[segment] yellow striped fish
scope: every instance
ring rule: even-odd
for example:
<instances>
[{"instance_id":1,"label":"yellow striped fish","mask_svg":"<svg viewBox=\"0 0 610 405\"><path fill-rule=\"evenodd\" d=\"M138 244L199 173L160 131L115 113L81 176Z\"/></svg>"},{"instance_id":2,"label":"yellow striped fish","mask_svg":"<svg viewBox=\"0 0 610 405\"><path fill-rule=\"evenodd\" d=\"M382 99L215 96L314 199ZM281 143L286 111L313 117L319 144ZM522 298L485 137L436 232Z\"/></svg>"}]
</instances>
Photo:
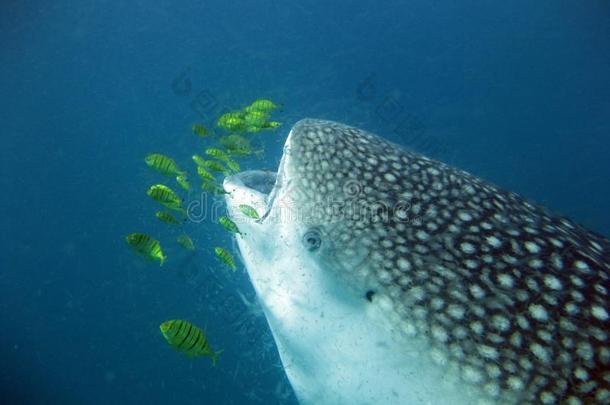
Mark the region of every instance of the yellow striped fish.
<instances>
[{"instance_id":1,"label":"yellow striped fish","mask_svg":"<svg viewBox=\"0 0 610 405\"><path fill-rule=\"evenodd\" d=\"M192 125L192 129L193 133L194 133L201 137L207 137L213 135L203 124L197 123Z\"/></svg>"},{"instance_id":2,"label":"yellow striped fish","mask_svg":"<svg viewBox=\"0 0 610 405\"><path fill-rule=\"evenodd\" d=\"M247 127L246 128L246 132L251 133L258 133L264 130L263 129L261 126L249 126Z\"/></svg>"},{"instance_id":3,"label":"yellow striped fish","mask_svg":"<svg viewBox=\"0 0 610 405\"><path fill-rule=\"evenodd\" d=\"M214 182L215 180L215 178L213 174L212 174L203 167L201 166L197 166L197 170L198 174L202 180Z\"/></svg>"},{"instance_id":4,"label":"yellow striped fish","mask_svg":"<svg viewBox=\"0 0 610 405\"><path fill-rule=\"evenodd\" d=\"M160 184L156 184L151 186L147 192L147 195L156 201L168 208L177 211L179 211L185 214L185 210L181 206L182 202L181 198L170 188L164 185Z\"/></svg>"},{"instance_id":5,"label":"yellow striped fish","mask_svg":"<svg viewBox=\"0 0 610 405\"><path fill-rule=\"evenodd\" d=\"M222 215L224 216L219 217L218 222L228 231L232 233L241 234L241 233L237 225L231 219L226 216Z\"/></svg>"},{"instance_id":6,"label":"yellow striped fish","mask_svg":"<svg viewBox=\"0 0 610 405\"><path fill-rule=\"evenodd\" d=\"M207 356L211 358L213 367L215 366L218 356L223 350L213 351L210 347L204 332L196 326L185 320L169 320L164 322L160 326L161 332L168 343L177 350L183 352L189 357L202 356Z\"/></svg>"},{"instance_id":7,"label":"yellow striped fish","mask_svg":"<svg viewBox=\"0 0 610 405\"><path fill-rule=\"evenodd\" d=\"M251 112L255 111L264 112L270 112L274 110L279 108L279 106L274 103L270 100L266 99L258 99L248 106L245 109L246 112Z\"/></svg>"},{"instance_id":8,"label":"yellow striped fish","mask_svg":"<svg viewBox=\"0 0 610 405\"><path fill-rule=\"evenodd\" d=\"M248 217L256 220L260 220L260 217L258 213L254 208L250 206L245 204L241 204L240 206L239 204L239 208L242 213Z\"/></svg>"},{"instance_id":9,"label":"yellow striped fish","mask_svg":"<svg viewBox=\"0 0 610 405\"><path fill-rule=\"evenodd\" d=\"M177 183L185 190L189 192L191 187L186 173L182 173L178 175L177 174L176 179Z\"/></svg>"},{"instance_id":10,"label":"yellow striped fish","mask_svg":"<svg viewBox=\"0 0 610 405\"><path fill-rule=\"evenodd\" d=\"M214 148L212 147L206 149L205 152L206 155L213 157L222 161L226 161L225 162L231 158L222 150L218 148Z\"/></svg>"},{"instance_id":11,"label":"yellow striped fish","mask_svg":"<svg viewBox=\"0 0 610 405\"><path fill-rule=\"evenodd\" d=\"M200 156L196 154L192 156L192 159L197 166L204 166L205 159L204 159Z\"/></svg>"},{"instance_id":12,"label":"yellow striped fish","mask_svg":"<svg viewBox=\"0 0 610 405\"><path fill-rule=\"evenodd\" d=\"M237 131L242 130L245 124L242 118L243 114L244 113L236 111L237 112L232 112L226 113L219 117L216 124L220 127L227 129L231 131Z\"/></svg>"},{"instance_id":13,"label":"yellow striped fish","mask_svg":"<svg viewBox=\"0 0 610 405\"><path fill-rule=\"evenodd\" d=\"M186 249L191 251L195 250L195 246L193 241L192 240L188 235L184 234L178 236L177 241L180 245Z\"/></svg>"},{"instance_id":14,"label":"yellow striped fish","mask_svg":"<svg viewBox=\"0 0 610 405\"><path fill-rule=\"evenodd\" d=\"M246 138L238 134L232 134L223 136L219 140L220 144L228 150L231 154L240 156L244 156L250 154L252 150L251 142Z\"/></svg>"},{"instance_id":15,"label":"yellow striped fish","mask_svg":"<svg viewBox=\"0 0 610 405\"><path fill-rule=\"evenodd\" d=\"M203 180L203 181L201 185L201 189L209 193L216 195L219 195L230 194L224 190L224 188L219 186L215 183L211 181L207 180Z\"/></svg>"},{"instance_id":16,"label":"yellow striped fish","mask_svg":"<svg viewBox=\"0 0 610 405\"><path fill-rule=\"evenodd\" d=\"M244 156L248 156L253 154L259 158L262 157L263 149L254 150L249 140L246 138L238 134L230 134L224 136L219 139L220 144L225 147L230 155L238 157Z\"/></svg>"},{"instance_id":17,"label":"yellow striped fish","mask_svg":"<svg viewBox=\"0 0 610 405\"><path fill-rule=\"evenodd\" d=\"M227 167L231 170L236 173L240 171L241 171L240 165L235 161L231 160L228 160L226 163Z\"/></svg>"},{"instance_id":18,"label":"yellow striped fish","mask_svg":"<svg viewBox=\"0 0 610 405\"><path fill-rule=\"evenodd\" d=\"M146 156L145 161L148 166L154 169L161 174L169 176L182 174L182 172L177 165L174 160L164 155L157 153L153 153Z\"/></svg>"},{"instance_id":19,"label":"yellow striped fish","mask_svg":"<svg viewBox=\"0 0 610 405\"><path fill-rule=\"evenodd\" d=\"M216 255L221 262L228 266L235 272L237 268L235 261L232 255L225 249L221 247L215 247L214 250Z\"/></svg>"},{"instance_id":20,"label":"yellow striped fish","mask_svg":"<svg viewBox=\"0 0 610 405\"><path fill-rule=\"evenodd\" d=\"M179 225L180 223L173 215L167 212L163 211L157 211L155 215L159 220L167 224L174 225Z\"/></svg>"},{"instance_id":21,"label":"yellow striped fish","mask_svg":"<svg viewBox=\"0 0 610 405\"><path fill-rule=\"evenodd\" d=\"M253 111L247 113L244 118L245 121L247 126L262 127L269 117L267 113L260 111Z\"/></svg>"},{"instance_id":22,"label":"yellow striped fish","mask_svg":"<svg viewBox=\"0 0 610 405\"><path fill-rule=\"evenodd\" d=\"M277 128L282 125L281 122L275 121L268 121L263 124L262 127L268 129L273 129Z\"/></svg>"},{"instance_id":23,"label":"yellow striped fish","mask_svg":"<svg viewBox=\"0 0 610 405\"><path fill-rule=\"evenodd\" d=\"M139 233L133 233L126 236L126 240L128 244L132 247L134 251L142 256L148 260L159 260L162 267L167 257L163 253L159 242L156 240L145 234Z\"/></svg>"},{"instance_id":24,"label":"yellow striped fish","mask_svg":"<svg viewBox=\"0 0 610 405\"><path fill-rule=\"evenodd\" d=\"M230 156L224 151L220 149L216 148L209 148L205 150L205 154L213 157L226 164L229 169L235 172L240 172L240 166L236 161L232 160Z\"/></svg>"},{"instance_id":25,"label":"yellow striped fish","mask_svg":"<svg viewBox=\"0 0 610 405\"><path fill-rule=\"evenodd\" d=\"M214 172L219 172L225 174L225 175L229 174L228 170L225 168L223 164L218 161L210 160L204 160L201 166L205 168Z\"/></svg>"}]
</instances>

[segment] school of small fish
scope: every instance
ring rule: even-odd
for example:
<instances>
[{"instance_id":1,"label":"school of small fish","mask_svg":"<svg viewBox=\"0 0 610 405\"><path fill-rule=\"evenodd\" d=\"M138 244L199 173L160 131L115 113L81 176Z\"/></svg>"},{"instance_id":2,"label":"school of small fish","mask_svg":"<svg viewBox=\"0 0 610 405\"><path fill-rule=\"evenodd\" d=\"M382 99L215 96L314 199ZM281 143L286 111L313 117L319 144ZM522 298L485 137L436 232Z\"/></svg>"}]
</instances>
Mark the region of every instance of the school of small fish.
<instances>
[{"instance_id":1,"label":"school of small fish","mask_svg":"<svg viewBox=\"0 0 610 405\"><path fill-rule=\"evenodd\" d=\"M239 132L256 133L265 130L272 130L280 126L280 122L270 120L270 116L272 112L281 108L270 100L264 99L259 99L247 106L242 110L228 112L219 117L217 121L217 126L233 132Z\"/></svg>"},{"instance_id":2,"label":"school of small fish","mask_svg":"<svg viewBox=\"0 0 610 405\"><path fill-rule=\"evenodd\" d=\"M226 194L217 175L227 176L241 171L241 167L237 159L252 156L261 159L264 150L253 146L250 135L264 131L274 130L280 126L281 122L271 120L271 113L281 108L269 99L258 99L242 109L225 113L213 121L219 130L211 130L202 123L194 123L191 127L191 132L203 140L216 143L204 148L201 154L194 154L192 157L197 175L201 183L200 189L214 197ZM146 193L151 199L169 211L159 210L154 213L158 221L180 230L180 234L174 237L175 242L187 251L193 252L197 249L195 241L184 231L184 225L188 218L187 211L184 206L186 199L169 185L161 183L150 185ZM168 320L160 324L161 333L170 346L190 357L208 356L214 366L221 351L215 351L211 349L204 331L186 320ZM192 189L188 171L181 169L174 159L161 153L149 153L144 160L146 165L156 172L166 177L174 177L180 191L190 194ZM159 241L148 234L136 232L125 236L126 242L131 249L147 261L158 261L161 267L167 259ZM219 262L234 272L238 269L235 259L228 249L217 245L212 249ZM226 231L233 235L241 235L238 225L224 214L215 221ZM261 217L254 208L244 204L240 209L245 216L257 220Z\"/></svg>"}]
</instances>

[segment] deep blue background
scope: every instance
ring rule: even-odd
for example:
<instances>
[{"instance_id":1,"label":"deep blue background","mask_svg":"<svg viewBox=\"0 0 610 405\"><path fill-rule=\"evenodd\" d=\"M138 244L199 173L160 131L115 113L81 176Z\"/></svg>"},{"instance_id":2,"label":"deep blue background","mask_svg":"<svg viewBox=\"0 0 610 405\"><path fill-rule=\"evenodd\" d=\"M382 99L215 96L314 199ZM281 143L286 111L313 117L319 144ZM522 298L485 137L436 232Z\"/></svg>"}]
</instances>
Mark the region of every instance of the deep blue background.
<instances>
[{"instance_id":1,"label":"deep blue background","mask_svg":"<svg viewBox=\"0 0 610 405\"><path fill-rule=\"evenodd\" d=\"M127 403L133 401L187 404L294 403L263 318L254 316L236 293L253 298L244 271L230 275L209 253L213 245L231 246L231 240L210 223L187 225L200 249L194 256L168 246L170 259L163 269L142 261L125 247L124 234L140 230L157 235L165 242L175 236L151 217L156 207L143 193L158 178L143 165L143 155L155 150L174 155L182 166L190 165L189 156L203 145L188 129L199 117L190 104L203 92L214 100L217 107L206 110L206 117L225 107L239 107L255 98L268 97L285 105L280 131L259 136L266 149L265 161L247 160L245 167L276 167L286 133L293 122L307 116L333 119L362 127L460 167L547 206L605 235L610 235L610 11L607 1L389 1L164 1L59 1L3 1L0 7L0 180L2 219L0 267L0 394L2 403ZM176 317L190 319L206 327L211 344L225 350L216 369L205 359L188 360L168 348L158 331L159 322Z\"/></svg>"}]
</instances>

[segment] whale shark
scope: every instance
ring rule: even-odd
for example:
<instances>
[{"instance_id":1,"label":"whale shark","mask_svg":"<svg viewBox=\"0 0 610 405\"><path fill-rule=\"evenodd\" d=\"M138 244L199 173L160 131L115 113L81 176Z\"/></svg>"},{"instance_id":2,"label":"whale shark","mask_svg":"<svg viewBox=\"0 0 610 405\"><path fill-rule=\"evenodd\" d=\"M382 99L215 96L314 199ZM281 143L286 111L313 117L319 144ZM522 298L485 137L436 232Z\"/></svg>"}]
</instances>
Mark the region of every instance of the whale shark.
<instances>
[{"instance_id":1,"label":"whale shark","mask_svg":"<svg viewBox=\"0 0 610 405\"><path fill-rule=\"evenodd\" d=\"M301 404L571 404L610 403L610 241L570 220L463 171L421 155L364 130L331 121L305 119L296 123L288 133L278 171L245 171L224 179L228 213L242 231L236 237L241 257L269 325L286 374ZM257 210L258 220L244 215L240 209L245 204Z\"/></svg>"}]
</instances>

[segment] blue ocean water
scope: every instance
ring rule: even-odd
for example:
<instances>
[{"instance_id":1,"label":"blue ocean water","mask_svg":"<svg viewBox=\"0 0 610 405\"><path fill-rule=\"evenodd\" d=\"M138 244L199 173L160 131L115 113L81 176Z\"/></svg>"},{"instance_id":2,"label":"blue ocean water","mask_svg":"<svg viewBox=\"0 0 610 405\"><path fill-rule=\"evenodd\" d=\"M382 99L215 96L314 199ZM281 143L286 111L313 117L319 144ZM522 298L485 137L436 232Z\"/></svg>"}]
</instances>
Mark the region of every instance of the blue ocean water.
<instances>
[{"instance_id":1,"label":"blue ocean water","mask_svg":"<svg viewBox=\"0 0 610 405\"><path fill-rule=\"evenodd\" d=\"M280 129L255 136L265 151L264 160L244 159L243 168L276 168L290 125L304 117L326 118L358 126L462 168L546 206L606 236L610 235L610 10L606 1L544 1L486 2L341 0L337 1L151 1L116 2L59 0L55 2L4 1L0 6L0 180L2 217L0 268L0 361L0 402L4 404L94 404L119 403L296 404L264 319L259 315L245 271L229 272L216 261L210 248L217 245L232 247L231 238L205 219L185 225L199 249L191 254L168 242L168 263L163 267L143 261L126 247L124 235L138 231L159 235L162 242L177 236L152 217L158 207L144 195L147 187L159 179L142 161L147 152L159 151L175 157L180 165L191 166L190 156L205 144L189 130L194 121L210 124L219 113L265 96L283 104ZM211 345L224 350L216 368L206 359L189 359L170 349L159 332L159 323L169 318L187 318L205 328Z\"/></svg>"}]
</instances>

